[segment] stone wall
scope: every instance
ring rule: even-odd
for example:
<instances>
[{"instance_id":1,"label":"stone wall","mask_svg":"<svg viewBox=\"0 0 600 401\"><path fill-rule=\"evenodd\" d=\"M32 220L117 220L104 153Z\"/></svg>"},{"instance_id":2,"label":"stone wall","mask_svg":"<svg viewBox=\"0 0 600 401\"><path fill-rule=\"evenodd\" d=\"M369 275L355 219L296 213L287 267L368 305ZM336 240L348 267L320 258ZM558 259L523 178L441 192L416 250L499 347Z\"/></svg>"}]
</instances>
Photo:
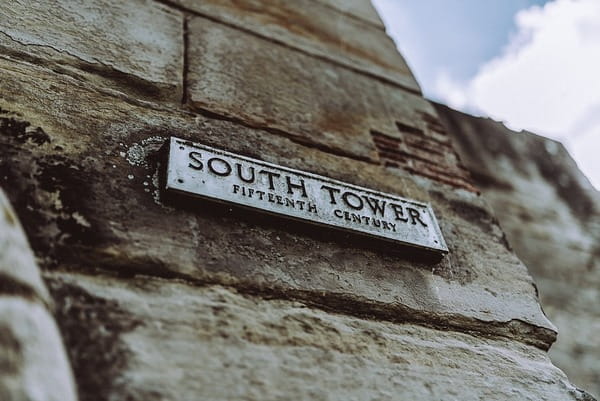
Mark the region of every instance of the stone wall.
<instances>
[{"instance_id":1,"label":"stone wall","mask_svg":"<svg viewBox=\"0 0 600 401\"><path fill-rule=\"evenodd\" d=\"M33 4L19 1L0 10L0 181L21 220L53 298L55 316L65 342L81 400L278 399L532 399L590 400L549 361L546 351L556 338L556 328L542 312L533 281L506 241L504 234L457 156L433 106L423 98L414 79L368 1L306 0L296 2L243 0L161 1L58 0ZM167 202L159 188L160 148L171 135L363 186L431 203L451 252L437 263L420 261L408 250L376 244L355 236L205 203L177 206Z\"/></svg>"},{"instance_id":2,"label":"stone wall","mask_svg":"<svg viewBox=\"0 0 600 401\"><path fill-rule=\"evenodd\" d=\"M43 282L32 252L17 218L4 193L0 189L0 399L7 401L32 400L71 401L76 400L74 383L71 371L59 332L51 312L53 304L47 289Z\"/></svg>"},{"instance_id":3,"label":"stone wall","mask_svg":"<svg viewBox=\"0 0 600 401\"><path fill-rule=\"evenodd\" d=\"M558 341L550 350L551 359L567 373L570 379L596 396L600 396L600 342L596 339L600 327L600 227L600 195L582 174L561 143L526 132L514 133L496 121L470 116L437 104L437 109L463 160L491 205L515 252L526 265L535 279L545 311L559 329Z\"/></svg>"}]
</instances>

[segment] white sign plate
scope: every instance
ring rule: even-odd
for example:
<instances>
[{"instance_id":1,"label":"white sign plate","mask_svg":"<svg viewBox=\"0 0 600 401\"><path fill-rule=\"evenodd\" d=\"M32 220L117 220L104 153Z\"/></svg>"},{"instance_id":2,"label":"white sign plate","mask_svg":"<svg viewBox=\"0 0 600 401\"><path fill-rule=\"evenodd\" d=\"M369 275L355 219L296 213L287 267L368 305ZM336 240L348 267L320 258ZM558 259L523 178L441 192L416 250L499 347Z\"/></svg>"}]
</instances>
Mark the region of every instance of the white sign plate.
<instances>
[{"instance_id":1,"label":"white sign plate","mask_svg":"<svg viewBox=\"0 0 600 401\"><path fill-rule=\"evenodd\" d=\"M239 205L297 219L316 224L328 226L364 234L443 255L448 251L432 209L428 204L345 183L340 181L239 155L200 144L172 137L169 143L166 173L166 191Z\"/></svg>"}]
</instances>

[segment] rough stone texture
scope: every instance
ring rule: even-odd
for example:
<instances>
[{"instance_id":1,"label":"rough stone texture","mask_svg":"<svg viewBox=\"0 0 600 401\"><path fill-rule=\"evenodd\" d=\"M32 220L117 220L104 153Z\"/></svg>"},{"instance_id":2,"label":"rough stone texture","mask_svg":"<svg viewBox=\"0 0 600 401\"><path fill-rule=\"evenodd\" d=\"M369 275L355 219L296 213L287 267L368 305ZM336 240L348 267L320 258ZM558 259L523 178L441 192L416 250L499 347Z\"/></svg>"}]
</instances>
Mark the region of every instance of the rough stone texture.
<instances>
[{"instance_id":1,"label":"rough stone texture","mask_svg":"<svg viewBox=\"0 0 600 401\"><path fill-rule=\"evenodd\" d=\"M3 191L0 188L0 292L5 294L9 293L24 296L28 298L37 298L50 305L50 299L46 289L43 283L37 266L33 254L18 220ZM0 132L4 124L0 119Z\"/></svg>"},{"instance_id":2,"label":"rough stone texture","mask_svg":"<svg viewBox=\"0 0 600 401\"><path fill-rule=\"evenodd\" d=\"M432 106L413 89L405 89L392 79L404 66L398 54L385 54L390 45L366 1L314 1L312 12L301 8L304 2L211 1L194 4L182 1L86 2L65 0L51 5L19 3L1 15L17 17L16 28L4 27L0 70L0 184L6 188L51 287L58 322L75 371L81 400L252 399L399 399L473 399L590 400L586 394L575 389L549 361L545 351L556 338L555 328L542 313L530 275L508 246L503 233L454 152ZM425 260L408 250L340 233L205 202L184 202L164 198L159 191L159 169L165 165L160 148L171 135L432 204L451 252L441 261ZM138 36L149 32L166 39L150 50ZM359 31L364 22L364 39L345 37ZM335 15L340 27L327 26L327 17ZM182 81L185 91L164 91ZM182 79L169 80L172 65ZM335 43L334 35L344 35L345 42Z\"/></svg>"},{"instance_id":3,"label":"rough stone texture","mask_svg":"<svg viewBox=\"0 0 600 401\"><path fill-rule=\"evenodd\" d=\"M198 17L189 21L190 50L189 79L189 100L193 106L264 128L281 131L302 141L314 143L331 148L339 153L374 161L379 160L369 132L373 130L393 136L400 136L396 122L417 128L426 129L423 115L434 115L431 105L421 97L398 89L352 71L235 29Z\"/></svg>"},{"instance_id":4,"label":"rough stone texture","mask_svg":"<svg viewBox=\"0 0 600 401\"><path fill-rule=\"evenodd\" d=\"M188 25L190 46L188 79L189 101L194 108L286 136L299 142L326 148L338 154L373 162L379 162L455 186L475 191L466 171L461 166L430 104L420 96L314 57L304 54L236 29L198 17L190 20ZM381 147L374 137L403 142L397 149ZM394 163L388 163L390 153Z\"/></svg>"},{"instance_id":5,"label":"rough stone texture","mask_svg":"<svg viewBox=\"0 0 600 401\"><path fill-rule=\"evenodd\" d=\"M68 0L34 1L15 0L0 8L0 53L19 58L36 59L42 64L51 65L53 69L102 83L121 91L133 92L140 96L148 96L180 101L182 92L183 50L183 18L179 11L173 10L150 0L116 1L104 0Z\"/></svg>"},{"instance_id":6,"label":"rough stone texture","mask_svg":"<svg viewBox=\"0 0 600 401\"><path fill-rule=\"evenodd\" d=\"M76 400L74 387L71 372L55 322L44 306L44 305L21 298L10 296L0 296L0 398L4 401L72 401Z\"/></svg>"},{"instance_id":7,"label":"rough stone texture","mask_svg":"<svg viewBox=\"0 0 600 401\"><path fill-rule=\"evenodd\" d=\"M100 300L121 311L106 322L109 326L115 321L130 326L115 339L126 360L120 367L118 389L105 389L110 400L169 400L173 399L248 400L280 400L292 398L296 400L448 400L590 400L586 395L570 385L565 375L552 365L545 351L513 341L488 339L450 331L429 329L422 326L376 321L323 311L298 302L264 299L221 286L195 287L189 283L141 277L127 281L105 277L55 273L48 276L57 303L75 309L88 311L88 315L73 314L62 320L63 324L80 327L82 336L101 336L96 325L90 325L86 316L105 313ZM87 354L104 355L97 342L89 342L89 348L71 353L72 360L85 359ZM80 375L95 375L93 370L79 370Z\"/></svg>"},{"instance_id":8,"label":"rough stone texture","mask_svg":"<svg viewBox=\"0 0 600 401\"><path fill-rule=\"evenodd\" d=\"M560 330L558 340L551 350L550 355L554 362L565 371L574 382L594 394L600 397L600 343L597 336L600 326L600 197L580 171L562 144L527 132L514 133L501 124L487 119L475 118L439 105L436 106L466 165L472 172L494 210L515 252L528 267L537 284L545 311Z\"/></svg>"},{"instance_id":9,"label":"rough stone texture","mask_svg":"<svg viewBox=\"0 0 600 401\"><path fill-rule=\"evenodd\" d=\"M315 0L321 3L353 16L370 22L376 26L384 28L383 22L372 4L369 0Z\"/></svg>"},{"instance_id":10,"label":"rough stone texture","mask_svg":"<svg viewBox=\"0 0 600 401\"><path fill-rule=\"evenodd\" d=\"M46 258L49 267L59 262L88 268L90 257L95 261L94 266L130 274L138 272L208 282L228 283L346 309L432 325L485 333L492 336L508 336L545 348L554 340L554 328L540 311L532 281L522 263L507 249L502 232L477 195L422 179L416 181L396 170L329 154L256 129L168 109L140 107L99 93L72 80L37 70L35 78L27 64L5 63L2 69L1 90L7 94L0 107L21 114L17 117L46 132L50 141L41 145L18 140L18 132L9 131L2 137L7 180L14 183L11 195L24 221L35 249ZM438 264L412 261L409 254L384 252L350 236L319 231L224 208L205 206L164 207L156 198L155 175L158 148L170 134L251 155L255 157L432 203L451 253ZM52 84L52 94L65 100L53 106L43 98Z\"/></svg>"},{"instance_id":11,"label":"rough stone texture","mask_svg":"<svg viewBox=\"0 0 600 401\"><path fill-rule=\"evenodd\" d=\"M4 401L68 401L75 400L73 381L62 343L53 319L45 307L49 304L49 295L42 281L31 250L18 221L2 190L0 188L0 399Z\"/></svg>"},{"instance_id":12,"label":"rough stone texture","mask_svg":"<svg viewBox=\"0 0 600 401\"><path fill-rule=\"evenodd\" d=\"M386 80L415 92L420 92L419 87L402 56L397 51L393 41L385 34L384 30L364 20L355 18L327 5L314 0L297 0L293 1L279 0L210 0L206 1L186 0L174 0L183 8L235 26L265 38L344 66L348 68ZM359 4L349 4L349 9L358 9ZM192 29L192 45L196 37ZM191 56L192 66L197 58ZM251 58L255 59L261 55L256 54ZM361 1L366 6L369 2Z\"/></svg>"}]
</instances>

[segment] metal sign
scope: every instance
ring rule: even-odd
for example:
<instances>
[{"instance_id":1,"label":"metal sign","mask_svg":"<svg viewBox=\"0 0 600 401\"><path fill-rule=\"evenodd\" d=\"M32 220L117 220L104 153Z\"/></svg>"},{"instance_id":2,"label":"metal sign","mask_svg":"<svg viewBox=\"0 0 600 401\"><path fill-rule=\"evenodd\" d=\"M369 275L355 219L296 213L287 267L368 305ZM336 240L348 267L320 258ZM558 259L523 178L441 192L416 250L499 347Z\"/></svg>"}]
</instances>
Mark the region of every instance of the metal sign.
<instances>
[{"instance_id":1,"label":"metal sign","mask_svg":"<svg viewBox=\"0 0 600 401\"><path fill-rule=\"evenodd\" d=\"M166 173L166 191L235 204L313 223L352 231L441 254L446 254L448 250L433 212L428 204L364 188L321 176L261 161L177 138L172 137L169 143Z\"/></svg>"}]
</instances>

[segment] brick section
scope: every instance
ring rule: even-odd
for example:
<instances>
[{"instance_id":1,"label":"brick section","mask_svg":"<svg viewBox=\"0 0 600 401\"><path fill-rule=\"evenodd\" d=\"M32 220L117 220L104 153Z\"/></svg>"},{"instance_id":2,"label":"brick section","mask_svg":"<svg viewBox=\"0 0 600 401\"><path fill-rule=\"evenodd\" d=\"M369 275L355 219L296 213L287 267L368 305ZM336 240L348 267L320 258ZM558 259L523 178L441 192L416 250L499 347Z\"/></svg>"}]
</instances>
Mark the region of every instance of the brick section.
<instances>
[{"instance_id":1,"label":"brick section","mask_svg":"<svg viewBox=\"0 0 600 401\"><path fill-rule=\"evenodd\" d=\"M189 10L215 19L304 52L323 58L346 67L384 79L415 92L420 92L420 88L403 58L397 50L393 41L386 35L384 30L364 20L355 18L316 0L296 0L292 1L270 0L174 0L175 3Z\"/></svg>"},{"instance_id":2,"label":"brick section","mask_svg":"<svg viewBox=\"0 0 600 401\"><path fill-rule=\"evenodd\" d=\"M177 100L181 98L183 62L183 31L182 16L180 12L149 0L116 1L106 0L57 0L53 1L14 1L0 8L0 53L46 65L51 64L60 64L59 71L107 84L120 91L130 91L139 96Z\"/></svg>"},{"instance_id":3,"label":"brick section","mask_svg":"<svg viewBox=\"0 0 600 401\"><path fill-rule=\"evenodd\" d=\"M381 160L386 167L401 168L411 173L420 175L446 184L473 192L478 192L477 188L473 185L469 173L462 165L451 145L449 139L444 132L439 130L439 125L431 118L423 117L428 122L426 131L399 123L397 124L401 137L395 137L389 136L376 131L371 132Z\"/></svg>"},{"instance_id":4,"label":"brick section","mask_svg":"<svg viewBox=\"0 0 600 401\"><path fill-rule=\"evenodd\" d=\"M332 63L274 43L251 34L197 16L189 21L189 43L188 98L192 107L208 111L239 120L249 125L276 130L300 142L319 147L326 147L329 151L375 162L379 162L376 150L369 133L371 129L386 133L397 132L395 122L400 121L407 125L423 125L422 114L434 114L432 106L422 97Z\"/></svg>"}]
</instances>

